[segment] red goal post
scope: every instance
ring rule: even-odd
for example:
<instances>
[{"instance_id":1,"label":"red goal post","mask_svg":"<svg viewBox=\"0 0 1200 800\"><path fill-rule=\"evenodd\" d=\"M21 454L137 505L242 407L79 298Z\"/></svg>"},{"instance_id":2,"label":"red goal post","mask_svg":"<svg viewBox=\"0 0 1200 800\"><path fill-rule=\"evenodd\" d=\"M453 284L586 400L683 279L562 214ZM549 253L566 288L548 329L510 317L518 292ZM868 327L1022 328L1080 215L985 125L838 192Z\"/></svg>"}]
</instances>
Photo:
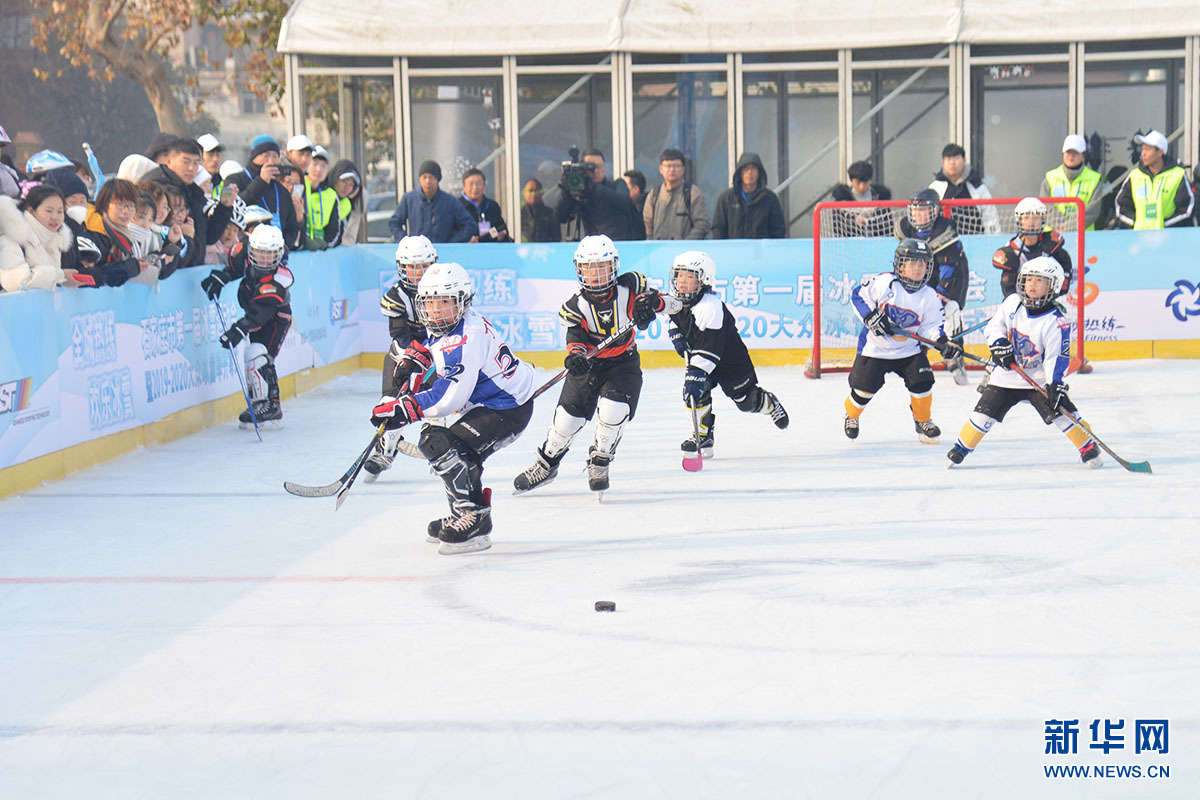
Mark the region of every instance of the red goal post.
<instances>
[{"instance_id":1,"label":"red goal post","mask_svg":"<svg viewBox=\"0 0 1200 800\"><path fill-rule=\"evenodd\" d=\"M814 209L812 353L804 374L816 379L824 372L848 371L855 357L861 324L850 303L849 291L865 277L892 270L892 256L898 241L894 233L896 221L905 217L908 201L820 202ZM955 222L967 257L970 274L967 301L961 313L964 330L991 317L1004 299L1000 284L1001 271L992 264L993 255L1016 235L1015 207L1023 198L943 200L941 210ZM1073 316L1071 371L1077 370L1084 357L1085 238L1084 219L1085 204L1079 198L1039 198L1047 207L1047 226L1059 232L1071 257L1073 275L1069 295L1062 297ZM986 358L987 346L981 329L963 337L969 351ZM935 370L943 367L936 353L932 353Z\"/></svg>"}]
</instances>

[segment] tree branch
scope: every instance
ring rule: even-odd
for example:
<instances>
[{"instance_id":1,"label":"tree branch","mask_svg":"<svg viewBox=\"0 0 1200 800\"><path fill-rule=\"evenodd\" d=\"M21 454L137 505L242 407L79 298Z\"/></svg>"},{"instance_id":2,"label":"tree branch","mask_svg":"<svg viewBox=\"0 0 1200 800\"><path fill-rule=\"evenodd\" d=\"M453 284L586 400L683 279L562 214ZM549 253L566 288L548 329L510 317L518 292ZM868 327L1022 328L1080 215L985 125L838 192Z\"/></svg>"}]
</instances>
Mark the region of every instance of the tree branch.
<instances>
[{"instance_id":1,"label":"tree branch","mask_svg":"<svg viewBox=\"0 0 1200 800\"><path fill-rule=\"evenodd\" d=\"M105 18L97 34L102 40L108 38L111 32L113 26L129 0L118 0L117 4ZM98 3L94 0L90 5L98 8Z\"/></svg>"}]
</instances>

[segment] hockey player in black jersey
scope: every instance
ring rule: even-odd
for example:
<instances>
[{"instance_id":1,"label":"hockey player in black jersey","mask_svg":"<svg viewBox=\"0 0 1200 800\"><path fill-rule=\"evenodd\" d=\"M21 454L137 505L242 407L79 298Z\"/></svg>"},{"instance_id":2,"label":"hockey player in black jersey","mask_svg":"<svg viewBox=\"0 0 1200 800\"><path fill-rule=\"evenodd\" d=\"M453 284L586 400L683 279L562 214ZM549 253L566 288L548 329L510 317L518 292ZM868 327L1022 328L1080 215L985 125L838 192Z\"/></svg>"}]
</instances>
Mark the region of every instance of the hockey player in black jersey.
<instances>
[{"instance_id":1,"label":"hockey player in black jersey","mask_svg":"<svg viewBox=\"0 0 1200 800\"><path fill-rule=\"evenodd\" d=\"M381 312L388 319L389 333L392 339L389 352L385 354L382 375L382 394L394 396L401 394L415 371L425 372L420 365L403 356L413 342L422 343L427 337L426 329L419 319L415 304L419 283L428 268L438 261L437 252L428 238L422 235L404 236L398 244L395 257L399 280L381 296ZM376 450L364 464L366 483L376 480L379 474L390 467L403 441L402 430L387 430L378 443Z\"/></svg>"},{"instance_id":2,"label":"hockey player in black jersey","mask_svg":"<svg viewBox=\"0 0 1200 800\"><path fill-rule=\"evenodd\" d=\"M1071 257L1066 249L1064 238L1056 231L1050 229L1046 226L1047 210L1045 204L1035 197L1026 197L1019 202L1014 211L1017 233L1008 244L995 251L992 264L1001 271L1001 286L1005 298L1016 291L1017 276L1022 265L1028 261L1041 256L1048 256L1056 260L1062 268L1064 277L1059 297L1068 293L1073 274Z\"/></svg>"},{"instance_id":3,"label":"hockey player in black jersey","mask_svg":"<svg viewBox=\"0 0 1200 800\"><path fill-rule=\"evenodd\" d=\"M928 188L915 192L910 198L906 213L896 221L894 232L899 241L911 238L928 243L934 255L934 267L929 279L929 284L942 300L945 319L945 331L952 338L962 330L961 312L966 300L970 276L967 256L953 223L941 214L940 198L934 189ZM946 361L947 370L951 372L957 384L965 386L968 382L962 357Z\"/></svg>"},{"instance_id":4,"label":"hockey player in black jersey","mask_svg":"<svg viewBox=\"0 0 1200 800\"><path fill-rule=\"evenodd\" d=\"M293 283L291 273L286 269L287 251L281 230L269 224L257 224L235 244L230 252L227 267L212 271L200 284L210 300L216 300L226 283L240 278L237 299L245 313L220 336L221 345L232 350L246 337L249 342L244 353L247 372L247 387L255 411L252 418L249 408L239 416L240 427L247 429L252 428L254 419L264 428L282 428L282 413L275 360L291 325L292 317L288 287Z\"/></svg>"},{"instance_id":5,"label":"hockey player in black jersey","mask_svg":"<svg viewBox=\"0 0 1200 800\"><path fill-rule=\"evenodd\" d=\"M635 342L636 331L631 330L591 358L586 357L595 345L632 322L643 331L654 320L653 301L642 301L646 310L635 314L635 301L642 293L661 298L655 290L649 289L644 275L633 272L619 274L617 249L608 235L589 235L580 241L573 260L581 288L562 305L559 313L566 326L567 356L563 364L568 372L546 439L536 452L535 463L514 479L514 488L520 494L552 481L573 440L593 414L597 417L593 444L589 451L587 473L590 490L601 493L609 488L609 467L621 438L624 426L635 416L642 383L640 359Z\"/></svg>"},{"instance_id":6,"label":"hockey player in black jersey","mask_svg":"<svg viewBox=\"0 0 1200 800\"><path fill-rule=\"evenodd\" d=\"M675 257L670 274L670 292L681 304L677 312L671 313L668 329L672 345L687 362L682 394L686 406L696 408L699 425L699 441L693 434L680 445L684 453L695 454L698 449L705 460L712 457L715 415L712 409L712 387L718 385L742 412L768 414L779 429L787 428L789 421L788 414L776 396L760 387L747 348L738 332L733 314L714 292L716 264L709 254L698 251L688 251ZM639 306L648 306L656 300L649 294L637 300Z\"/></svg>"}]
</instances>

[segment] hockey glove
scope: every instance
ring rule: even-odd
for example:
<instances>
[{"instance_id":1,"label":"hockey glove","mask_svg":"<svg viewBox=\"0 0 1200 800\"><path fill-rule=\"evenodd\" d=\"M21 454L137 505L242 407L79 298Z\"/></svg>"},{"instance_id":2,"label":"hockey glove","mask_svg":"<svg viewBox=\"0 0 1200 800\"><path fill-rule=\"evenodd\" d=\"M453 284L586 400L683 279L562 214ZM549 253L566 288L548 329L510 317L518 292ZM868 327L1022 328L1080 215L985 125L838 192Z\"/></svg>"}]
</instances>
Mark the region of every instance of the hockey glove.
<instances>
[{"instance_id":1,"label":"hockey glove","mask_svg":"<svg viewBox=\"0 0 1200 800\"><path fill-rule=\"evenodd\" d=\"M405 351L401 361L401 365L407 367L411 373L415 373L423 375L429 371L433 365L432 354L422 343L413 340Z\"/></svg>"},{"instance_id":2,"label":"hockey glove","mask_svg":"<svg viewBox=\"0 0 1200 800\"><path fill-rule=\"evenodd\" d=\"M687 342L681 331L673 325L671 325L668 332L671 343L677 353L682 357L686 358L687 346Z\"/></svg>"},{"instance_id":3,"label":"hockey glove","mask_svg":"<svg viewBox=\"0 0 1200 800\"><path fill-rule=\"evenodd\" d=\"M1048 406L1055 412L1056 416L1064 410L1064 406L1069 403L1067 392L1069 388L1067 384L1059 382L1053 382L1046 385Z\"/></svg>"},{"instance_id":4,"label":"hockey glove","mask_svg":"<svg viewBox=\"0 0 1200 800\"><path fill-rule=\"evenodd\" d=\"M943 360L950 361L962 355L963 349L961 345L955 340L949 339L949 337L943 333L937 340L936 348Z\"/></svg>"},{"instance_id":5,"label":"hockey glove","mask_svg":"<svg viewBox=\"0 0 1200 800\"><path fill-rule=\"evenodd\" d=\"M682 395L684 402L696 406L700 406L702 399L708 392L709 388L708 384L709 376L702 368L688 365L684 379Z\"/></svg>"},{"instance_id":6,"label":"hockey glove","mask_svg":"<svg viewBox=\"0 0 1200 800\"><path fill-rule=\"evenodd\" d=\"M633 320L639 330L645 330L654 320L657 313L663 310L663 298L657 290L651 289L637 296L634 303Z\"/></svg>"},{"instance_id":7,"label":"hockey glove","mask_svg":"<svg viewBox=\"0 0 1200 800\"><path fill-rule=\"evenodd\" d=\"M864 318L864 323L869 330L880 336L886 337L894 335L894 331L885 309L882 307L878 307Z\"/></svg>"},{"instance_id":8,"label":"hockey glove","mask_svg":"<svg viewBox=\"0 0 1200 800\"><path fill-rule=\"evenodd\" d=\"M245 337L247 332L241 321L235 323L225 332L220 336L219 341L221 346L232 350Z\"/></svg>"},{"instance_id":9,"label":"hockey glove","mask_svg":"<svg viewBox=\"0 0 1200 800\"><path fill-rule=\"evenodd\" d=\"M591 370L593 366L593 360L580 350L576 349L571 351L566 357L564 362L564 366L568 373L575 377L579 377L588 374Z\"/></svg>"},{"instance_id":10,"label":"hockey glove","mask_svg":"<svg viewBox=\"0 0 1200 800\"><path fill-rule=\"evenodd\" d=\"M947 300L944 305L944 322L943 329L953 335L959 333L962 329L962 320L961 309L958 303L953 300Z\"/></svg>"},{"instance_id":11,"label":"hockey glove","mask_svg":"<svg viewBox=\"0 0 1200 800\"><path fill-rule=\"evenodd\" d=\"M411 394L403 394L398 397L384 395L373 409L371 420L372 424L377 426L386 422L388 430L394 430L423 418L423 411L420 405Z\"/></svg>"},{"instance_id":12,"label":"hockey glove","mask_svg":"<svg viewBox=\"0 0 1200 800\"><path fill-rule=\"evenodd\" d=\"M996 365L1006 369L1011 368L1015 361L1013 344L1006 338L1002 338L990 344L990 351L991 359Z\"/></svg>"},{"instance_id":13,"label":"hockey glove","mask_svg":"<svg viewBox=\"0 0 1200 800\"><path fill-rule=\"evenodd\" d=\"M207 277L202 280L200 285L202 290L206 293L207 298L211 301L218 299L223 288L230 279L218 270L213 270Z\"/></svg>"}]
</instances>

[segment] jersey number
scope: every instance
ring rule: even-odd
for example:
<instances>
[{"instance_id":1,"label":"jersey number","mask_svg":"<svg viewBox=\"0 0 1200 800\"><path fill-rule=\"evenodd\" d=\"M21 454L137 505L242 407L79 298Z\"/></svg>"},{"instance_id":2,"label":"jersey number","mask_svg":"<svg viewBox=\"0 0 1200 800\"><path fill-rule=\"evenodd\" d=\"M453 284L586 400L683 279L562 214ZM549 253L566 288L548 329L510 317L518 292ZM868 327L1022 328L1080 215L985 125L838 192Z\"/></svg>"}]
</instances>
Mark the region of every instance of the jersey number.
<instances>
[{"instance_id":1,"label":"jersey number","mask_svg":"<svg viewBox=\"0 0 1200 800\"><path fill-rule=\"evenodd\" d=\"M498 350L495 360L501 371L501 375L506 379L511 378L517 369L519 361L511 351L507 344L502 344Z\"/></svg>"}]
</instances>

